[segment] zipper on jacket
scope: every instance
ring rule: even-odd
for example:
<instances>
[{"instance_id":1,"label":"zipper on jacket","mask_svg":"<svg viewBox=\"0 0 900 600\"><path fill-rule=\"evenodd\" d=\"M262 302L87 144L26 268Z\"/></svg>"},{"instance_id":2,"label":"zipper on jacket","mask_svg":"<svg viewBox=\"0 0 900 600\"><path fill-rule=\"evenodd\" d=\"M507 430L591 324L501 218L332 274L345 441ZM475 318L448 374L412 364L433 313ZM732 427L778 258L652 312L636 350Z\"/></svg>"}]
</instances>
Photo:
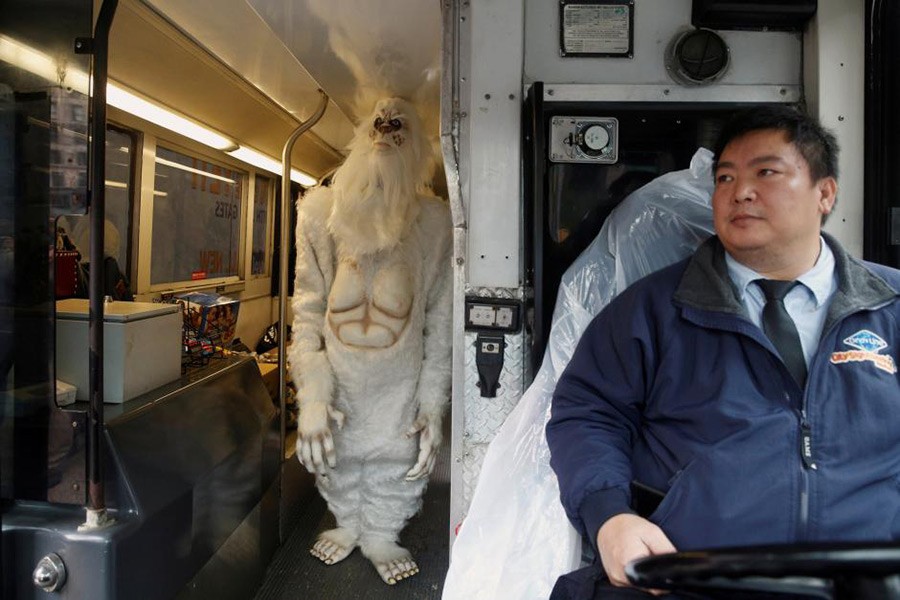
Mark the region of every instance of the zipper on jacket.
<instances>
[{"instance_id":1,"label":"zipper on jacket","mask_svg":"<svg viewBox=\"0 0 900 600\"><path fill-rule=\"evenodd\" d=\"M800 454L803 466L801 473L800 507L799 514L799 541L806 541L808 537L810 472L817 470L817 465L814 459L812 449L812 429L807 419L806 408L806 393L804 389L802 404L800 411Z\"/></svg>"},{"instance_id":2,"label":"zipper on jacket","mask_svg":"<svg viewBox=\"0 0 900 600\"><path fill-rule=\"evenodd\" d=\"M806 419L805 413L801 411L801 434L800 438L801 444L800 452L805 469L818 470L812 454L812 434L811 427Z\"/></svg>"},{"instance_id":3,"label":"zipper on jacket","mask_svg":"<svg viewBox=\"0 0 900 600\"><path fill-rule=\"evenodd\" d=\"M808 537L809 505L809 473L807 469L801 469L801 476L800 508L799 515L800 524L799 529L798 541L802 542L807 541Z\"/></svg>"}]
</instances>

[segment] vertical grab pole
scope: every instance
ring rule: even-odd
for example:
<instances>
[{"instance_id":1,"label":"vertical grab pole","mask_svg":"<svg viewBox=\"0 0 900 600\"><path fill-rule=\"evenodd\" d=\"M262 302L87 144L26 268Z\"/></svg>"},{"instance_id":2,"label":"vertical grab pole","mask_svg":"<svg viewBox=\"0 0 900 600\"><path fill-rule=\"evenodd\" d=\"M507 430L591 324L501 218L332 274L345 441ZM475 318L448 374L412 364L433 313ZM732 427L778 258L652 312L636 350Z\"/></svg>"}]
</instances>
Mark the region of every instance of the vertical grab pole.
<instances>
[{"instance_id":1,"label":"vertical grab pole","mask_svg":"<svg viewBox=\"0 0 900 600\"><path fill-rule=\"evenodd\" d=\"M104 425L103 354L104 287L105 163L106 118L107 112L106 96L109 35L118 0L103 0L94 29L91 49L93 57L90 138L90 240L89 255L91 267L89 281L89 405L87 438L88 500L85 523L78 529L91 530L108 525L110 520L106 512L102 457L102 440Z\"/></svg>"},{"instance_id":2,"label":"vertical grab pole","mask_svg":"<svg viewBox=\"0 0 900 600\"><path fill-rule=\"evenodd\" d=\"M315 113L292 132L284 146L282 156L282 170L280 250L279 269L279 295L278 348L280 431L280 460L284 460L286 432L286 390L287 386L285 349L286 343L287 295L288 262L290 233L290 212L293 206L290 195L291 154L295 142L304 133L316 124L325 112L329 98L325 92L319 89L321 97L320 103Z\"/></svg>"}]
</instances>

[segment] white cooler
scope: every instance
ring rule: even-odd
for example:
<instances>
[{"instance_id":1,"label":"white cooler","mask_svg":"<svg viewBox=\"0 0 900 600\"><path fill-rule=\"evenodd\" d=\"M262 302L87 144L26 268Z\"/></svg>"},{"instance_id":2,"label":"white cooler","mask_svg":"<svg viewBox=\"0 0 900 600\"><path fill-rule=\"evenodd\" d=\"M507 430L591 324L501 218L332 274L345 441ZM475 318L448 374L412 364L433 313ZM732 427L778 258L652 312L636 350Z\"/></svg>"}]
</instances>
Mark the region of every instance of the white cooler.
<instances>
[{"instance_id":1,"label":"white cooler","mask_svg":"<svg viewBox=\"0 0 900 600\"><path fill-rule=\"evenodd\" d=\"M104 400L108 403L121 403L181 377L182 315L178 305L136 302L115 301L104 305ZM67 299L57 301L56 359L57 371L56 377L77 387L76 399L89 400L89 362L88 299Z\"/></svg>"}]
</instances>

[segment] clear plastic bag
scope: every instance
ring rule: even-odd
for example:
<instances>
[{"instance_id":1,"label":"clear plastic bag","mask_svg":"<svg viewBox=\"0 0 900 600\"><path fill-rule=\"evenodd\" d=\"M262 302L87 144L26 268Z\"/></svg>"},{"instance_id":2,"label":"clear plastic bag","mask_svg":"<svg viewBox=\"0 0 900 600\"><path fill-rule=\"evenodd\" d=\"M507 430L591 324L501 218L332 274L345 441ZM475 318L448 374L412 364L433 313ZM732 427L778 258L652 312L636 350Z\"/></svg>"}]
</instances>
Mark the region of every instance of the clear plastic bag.
<instances>
[{"instance_id":1,"label":"clear plastic bag","mask_svg":"<svg viewBox=\"0 0 900 600\"><path fill-rule=\"evenodd\" d=\"M695 153L689 169L665 174L632 193L610 214L597 237L564 274L559 288L548 345L539 373L498 432L487 452L473 499L452 550L451 561L443 592L443 600L504 600L547 599L558 576L578 568L581 555L581 539L567 519L560 502L557 480L549 465L549 451L544 433L555 383L569 361L581 335L594 316L633 281L690 255L713 231L710 201L713 187L711 151L701 148Z\"/></svg>"}]
</instances>

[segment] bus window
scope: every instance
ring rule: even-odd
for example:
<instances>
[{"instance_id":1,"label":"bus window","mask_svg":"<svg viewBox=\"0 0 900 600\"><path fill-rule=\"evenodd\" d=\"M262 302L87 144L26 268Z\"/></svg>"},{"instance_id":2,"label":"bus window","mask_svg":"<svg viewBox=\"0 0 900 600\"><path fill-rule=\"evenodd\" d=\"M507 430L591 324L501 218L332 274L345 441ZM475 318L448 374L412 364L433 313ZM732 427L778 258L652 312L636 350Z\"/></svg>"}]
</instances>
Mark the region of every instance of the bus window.
<instances>
[{"instance_id":1,"label":"bus window","mask_svg":"<svg viewBox=\"0 0 900 600\"><path fill-rule=\"evenodd\" d=\"M133 169L132 158L135 153L137 134L124 129L108 127L106 145L105 215L106 225L104 235L104 256L115 260L116 266L126 282L135 280L131 275L131 253L132 207ZM81 263L89 263L90 219L88 215L68 215L60 218L57 223L60 235L64 232L69 241L79 253ZM77 295L87 298L87 288L77 290ZM131 297L133 288L124 293L115 295L119 297Z\"/></svg>"},{"instance_id":2,"label":"bus window","mask_svg":"<svg viewBox=\"0 0 900 600\"><path fill-rule=\"evenodd\" d=\"M158 146L155 161L155 181L152 197L152 246L150 258L151 286L168 286L199 280L241 277L242 218L245 212L245 193L247 173L222 166L201 158Z\"/></svg>"},{"instance_id":3,"label":"bus window","mask_svg":"<svg viewBox=\"0 0 900 600\"><path fill-rule=\"evenodd\" d=\"M274 187L272 180L266 177L256 176L254 192L251 258L251 276L267 276L269 272L270 258L268 254L268 245L271 217L271 209Z\"/></svg>"}]
</instances>

